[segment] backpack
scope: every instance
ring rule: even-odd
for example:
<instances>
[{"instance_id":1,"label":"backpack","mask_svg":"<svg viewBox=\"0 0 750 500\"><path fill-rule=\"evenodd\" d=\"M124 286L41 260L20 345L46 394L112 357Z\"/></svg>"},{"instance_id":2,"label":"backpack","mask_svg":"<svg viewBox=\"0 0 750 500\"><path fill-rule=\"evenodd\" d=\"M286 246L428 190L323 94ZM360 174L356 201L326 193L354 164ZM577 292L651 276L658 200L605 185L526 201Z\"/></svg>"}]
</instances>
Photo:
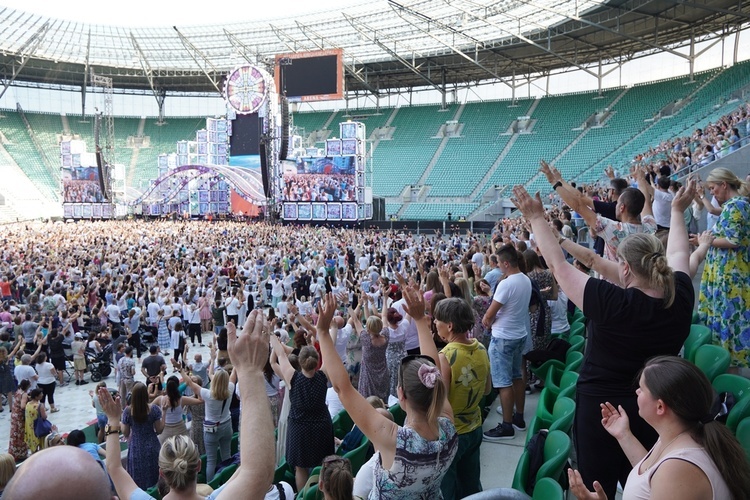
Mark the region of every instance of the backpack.
<instances>
[{"instance_id":1,"label":"backpack","mask_svg":"<svg viewBox=\"0 0 750 500\"><path fill-rule=\"evenodd\" d=\"M529 308L531 312L539 311L539 316L536 327L536 331L531 333L532 335L539 336L544 336L546 321L546 308L545 310L546 301L543 296L536 280L529 277L532 288L531 296L529 304Z\"/></svg>"},{"instance_id":2,"label":"backpack","mask_svg":"<svg viewBox=\"0 0 750 500\"><path fill-rule=\"evenodd\" d=\"M542 429L532 436L527 443L525 448L529 455L529 463L528 474L526 484L526 493L531 495L535 486L536 476L544 461L544 447L548 433L547 429Z\"/></svg>"}]
</instances>

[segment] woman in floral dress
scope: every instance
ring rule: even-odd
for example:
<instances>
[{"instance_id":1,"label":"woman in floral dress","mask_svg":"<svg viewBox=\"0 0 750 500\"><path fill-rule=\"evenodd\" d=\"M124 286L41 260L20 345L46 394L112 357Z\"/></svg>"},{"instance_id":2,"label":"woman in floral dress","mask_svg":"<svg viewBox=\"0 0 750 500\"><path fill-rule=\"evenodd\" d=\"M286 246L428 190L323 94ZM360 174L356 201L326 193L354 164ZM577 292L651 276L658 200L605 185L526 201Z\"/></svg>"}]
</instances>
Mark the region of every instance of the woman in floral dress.
<instances>
[{"instance_id":1,"label":"woman in floral dress","mask_svg":"<svg viewBox=\"0 0 750 500\"><path fill-rule=\"evenodd\" d=\"M748 185L726 168L716 168L707 177L707 183L712 195L722 204L722 210L718 220L712 230L714 239L708 252L701 281L698 313L700 321L711 329L714 337L714 342L721 345L729 351L731 359L731 371L741 367L750 367L750 316L746 313L750 307L750 200L748 200Z\"/></svg>"},{"instance_id":2,"label":"woman in floral dress","mask_svg":"<svg viewBox=\"0 0 750 500\"><path fill-rule=\"evenodd\" d=\"M28 455L28 447L25 440L25 409L28 399L27 392L30 386L30 382L27 378L20 382L13 398L11 417L9 452L14 458L18 462L26 459Z\"/></svg>"}]
</instances>

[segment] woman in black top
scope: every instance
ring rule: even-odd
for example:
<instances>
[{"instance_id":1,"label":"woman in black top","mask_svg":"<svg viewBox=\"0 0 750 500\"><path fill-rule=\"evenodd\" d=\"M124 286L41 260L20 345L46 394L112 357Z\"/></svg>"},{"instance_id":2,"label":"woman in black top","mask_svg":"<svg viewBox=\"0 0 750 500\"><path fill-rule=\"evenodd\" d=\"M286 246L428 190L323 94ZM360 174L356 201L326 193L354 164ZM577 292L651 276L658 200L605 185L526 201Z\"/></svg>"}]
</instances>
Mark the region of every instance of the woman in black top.
<instances>
[{"instance_id":1,"label":"woman in black top","mask_svg":"<svg viewBox=\"0 0 750 500\"><path fill-rule=\"evenodd\" d=\"M614 498L617 482L625 483L631 468L629 461L614 439L601 427L601 404L609 400L616 408L619 404L632 416L631 427L634 435L649 449L655 442L658 436L638 414L636 390L638 373L647 359L659 355L677 355L689 332L695 296L690 276L690 253L683 213L692 201L695 191L695 183L691 181L677 193L672 203L671 225L666 253L661 243L655 236L641 233L631 234L620 241L617 251L618 262L608 261L589 253L590 261L583 263L598 271L607 281L592 278L580 272L565 260L559 244L566 250L576 245L562 238L557 240L547 222L540 198L532 198L521 185L514 188L514 202L530 222L538 244L547 263L570 300L580 307L589 321L589 337L577 387L577 400L575 422L575 443L579 467L584 482L591 491L593 480L599 481L608 497Z\"/></svg>"},{"instance_id":2,"label":"woman in black top","mask_svg":"<svg viewBox=\"0 0 750 500\"><path fill-rule=\"evenodd\" d=\"M61 387L67 385L63 380L63 374L65 370L65 356L63 342L63 336L59 334L57 329L53 328L51 332L49 333L47 341L49 351L50 361L57 372L59 383Z\"/></svg>"}]
</instances>

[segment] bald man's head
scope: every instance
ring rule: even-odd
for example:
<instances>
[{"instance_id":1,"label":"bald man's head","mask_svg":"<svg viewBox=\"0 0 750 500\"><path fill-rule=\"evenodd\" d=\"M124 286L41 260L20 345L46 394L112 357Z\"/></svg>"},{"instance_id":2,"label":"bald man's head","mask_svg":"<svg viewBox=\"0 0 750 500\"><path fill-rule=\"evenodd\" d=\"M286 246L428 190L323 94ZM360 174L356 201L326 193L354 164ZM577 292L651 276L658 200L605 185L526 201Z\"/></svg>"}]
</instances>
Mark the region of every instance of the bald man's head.
<instances>
[{"instance_id":1,"label":"bald man's head","mask_svg":"<svg viewBox=\"0 0 750 500\"><path fill-rule=\"evenodd\" d=\"M74 446L57 446L35 453L22 464L5 489L3 496L17 500L38 500L42 498L53 498L57 500L110 500L114 498L108 477L102 467L86 452Z\"/></svg>"}]
</instances>

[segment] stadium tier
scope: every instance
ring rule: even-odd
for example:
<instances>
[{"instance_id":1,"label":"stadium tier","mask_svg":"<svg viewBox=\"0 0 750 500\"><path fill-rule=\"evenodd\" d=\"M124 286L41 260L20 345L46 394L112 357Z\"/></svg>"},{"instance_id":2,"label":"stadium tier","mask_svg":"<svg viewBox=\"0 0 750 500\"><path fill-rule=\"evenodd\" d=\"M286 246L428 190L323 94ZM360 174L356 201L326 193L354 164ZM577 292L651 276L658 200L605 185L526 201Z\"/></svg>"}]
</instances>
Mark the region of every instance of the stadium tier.
<instances>
[{"instance_id":1,"label":"stadium tier","mask_svg":"<svg viewBox=\"0 0 750 500\"><path fill-rule=\"evenodd\" d=\"M292 122L305 147L323 147L325 138L338 137L338 124L348 120L364 122L373 147L373 195L386 197L386 214L405 219L443 219L448 212L469 217L478 208L486 208L488 200L482 198L491 187L524 183L532 191L550 192L547 181L537 173L539 159L551 160L566 178L583 182L601 182L603 168L610 164L623 172L635 156L669 138L691 135L692 131L737 109L740 93L750 82L750 63L743 62L726 69L711 70L688 77L675 78L627 88L606 89L601 95L589 92L515 101L470 102L464 105L451 105L442 111L438 105L294 113ZM80 117L24 112L31 133L18 110L4 110L2 119L3 147L44 195L59 200L59 181L54 169L59 167L59 141L65 136L83 139L93 151L93 117L81 122ZM128 186L144 189L157 174L157 155L176 151L176 141L195 139L195 132L205 126L204 118L168 118L162 126L153 118L115 117L116 162L126 166Z\"/></svg>"}]
</instances>

